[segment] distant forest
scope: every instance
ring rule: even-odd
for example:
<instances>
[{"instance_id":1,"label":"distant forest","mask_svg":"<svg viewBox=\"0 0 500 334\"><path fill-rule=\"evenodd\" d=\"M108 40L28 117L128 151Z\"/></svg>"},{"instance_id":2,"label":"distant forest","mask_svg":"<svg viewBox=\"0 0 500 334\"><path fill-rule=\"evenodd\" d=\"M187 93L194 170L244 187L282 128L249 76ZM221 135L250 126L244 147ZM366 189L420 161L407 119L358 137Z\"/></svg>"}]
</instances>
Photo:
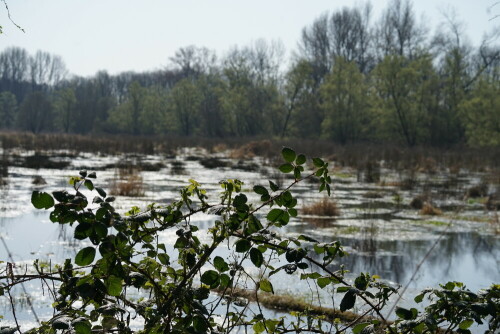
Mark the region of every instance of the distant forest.
<instances>
[{"instance_id":1,"label":"distant forest","mask_svg":"<svg viewBox=\"0 0 500 334\"><path fill-rule=\"evenodd\" d=\"M418 20L409 0L393 0L378 18L373 19L370 4L338 10L321 16L304 29L290 58L285 59L283 47L280 43L260 40L245 47L235 47L221 57L207 48L190 46L179 49L164 69L145 73L125 72L113 76L102 70L91 77L80 77L69 74L61 57L40 51L33 55L18 46L5 49L0 54L0 129L41 132L192 136L203 137L288 137L328 139L338 143L388 142L411 146L421 145L440 146L468 145L473 146L500 146L500 47L491 33L476 48L469 43L461 24L452 14L444 15L444 22L435 33L428 30L425 23Z\"/></svg>"}]
</instances>

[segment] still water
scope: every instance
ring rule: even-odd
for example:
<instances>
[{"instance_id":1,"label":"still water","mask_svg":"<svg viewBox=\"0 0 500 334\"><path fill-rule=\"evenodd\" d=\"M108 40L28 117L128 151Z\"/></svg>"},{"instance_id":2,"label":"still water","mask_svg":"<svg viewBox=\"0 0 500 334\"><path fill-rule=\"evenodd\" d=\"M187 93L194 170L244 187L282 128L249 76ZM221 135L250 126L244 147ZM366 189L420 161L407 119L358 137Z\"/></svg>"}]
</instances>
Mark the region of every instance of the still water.
<instances>
[{"instance_id":1,"label":"still water","mask_svg":"<svg viewBox=\"0 0 500 334\"><path fill-rule=\"evenodd\" d=\"M457 196L434 194L435 203L453 208L436 217L423 216L407 206L412 198L424 190L417 188L402 191L392 186L361 183L352 171L342 170L334 179L334 198L342 213L335 219L331 218L300 216L289 223L281 233L287 236L306 234L322 242L341 241L349 255L331 265L334 270L343 265L352 272L351 279L359 272L370 272L395 285L407 286L406 294L397 303L412 306L412 299L421 289L452 281L460 281L473 291L500 282L500 237L492 224L495 220L494 213L486 211L482 206L470 201L463 201L461 193L469 186L474 184L479 176L462 177L462 184L453 189ZM72 160L66 170L33 169L18 167L10 167L6 185L0 188L0 235L4 241L0 246L0 261L16 262L16 271L21 274L36 258L52 265L74 256L83 245L72 239L72 228L51 223L47 211L34 211L29 204L32 190L53 191L68 188L67 176L76 175L81 166L94 166L99 169L97 183L108 187L117 179L118 171L111 165L131 157L111 156L97 157L83 155ZM168 203L177 197L179 187L187 184L188 177L197 180L209 191L219 191L218 180L236 178L245 182L246 189L276 176L272 167L263 166L266 162L257 158L251 162L262 167L256 170L235 170L230 167L207 169L194 159L186 159L182 155L174 158L145 156L140 160L154 163L161 162L166 166L158 171L141 171L144 190L144 197L118 197L116 207L123 212L134 205L144 208L149 202ZM311 292L307 282L299 280L300 273L291 276L281 273L272 277L275 293L305 296ZM51 315L51 298L37 281L26 285L38 317L45 318ZM323 198L308 182L298 186L294 193L302 206ZM190 223L200 226L199 239L208 238L206 231L217 217L206 215L197 215ZM26 324L25 328L35 325L29 305L20 302L18 316ZM0 301L0 313L5 316L0 325L12 323L7 300L3 297ZM166 244L175 240L175 231L168 231L161 235ZM180 160L189 175L173 171L173 165L178 165ZM34 175L42 176L47 184L32 185ZM217 250L217 255L228 256L231 249L222 247ZM433 175L431 182L447 181L444 175ZM363 195L367 192L380 194L375 200ZM281 183L286 184L288 179L278 179ZM395 202L395 193L400 198ZM249 199L257 201L251 194ZM23 292L19 291L21 302ZM329 291L325 291L325 301Z\"/></svg>"}]
</instances>

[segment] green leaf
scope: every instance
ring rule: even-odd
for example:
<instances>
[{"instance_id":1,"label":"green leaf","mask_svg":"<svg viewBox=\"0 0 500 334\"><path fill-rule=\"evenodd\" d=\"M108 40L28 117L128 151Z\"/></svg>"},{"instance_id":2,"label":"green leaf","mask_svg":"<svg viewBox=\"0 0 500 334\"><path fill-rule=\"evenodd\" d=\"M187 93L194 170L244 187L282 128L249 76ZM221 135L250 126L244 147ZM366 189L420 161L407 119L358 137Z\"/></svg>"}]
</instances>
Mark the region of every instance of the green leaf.
<instances>
[{"instance_id":1,"label":"green leaf","mask_svg":"<svg viewBox=\"0 0 500 334\"><path fill-rule=\"evenodd\" d=\"M399 308L396 308L396 315L400 318L404 320L412 320L414 317L414 313L410 310L401 307L397 307Z\"/></svg>"},{"instance_id":2,"label":"green leaf","mask_svg":"<svg viewBox=\"0 0 500 334\"><path fill-rule=\"evenodd\" d=\"M263 255L262 255L261 251L256 248L252 248L250 251L250 258L253 264L257 267L261 267L264 261Z\"/></svg>"},{"instance_id":3,"label":"green leaf","mask_svg":"<svg viewBox=\"0 0 500 334\"><path fill-rule=\"evenodd\" d=\"M169 260L169 256L168 255L164 253L160 253L159 255L158 253L158 260L164 265L168 265L170 264Z\"/></svg>"},{"instance_id":4,"label":"green leaf","mask_svg":"<svg viewBox=\"0 0 500 334\"><path fill-rule=\"evenodd\" d=\"M251 242L245 239L241 239L236 242L235 247L236 252L241 253L248 251L251 247Z\"/></svg>"},{"instance_id":5,"label":"green leaf","mask_svg":"<svg viewBox=\"0 0 500 334\"><path fill-rule=\"evenodd\" d=\"M281 209L272 209L268 214L266 218L271 222L275 222L279 220L285 213L285 211Z\"/></svg>"},{"instance_id":6,"label":"green leaf","mask_svg":"<svg viewBox=\"0 0 500 334\"><path fill-rule=\"evenodd\" d=\"M343 313L345 311L353 308L355 304L356 298L356 290L352 288L350 288L346 293L343 298L340 304L340 309Z\"/></svg>"},{"instance_id":7,"label":"green leaf","mask_svg":"<svg viewBox=\"0 0 500 334\"><path fill-rule=\"evenodd\" d=\"M207 322L206 321L204 317L200 315L197 315L193 317L193 327L197 333L206 333L208 328Z\"/></svg>"},{"instance_id":8,"label":"green leaf","mask_svg":"<svg viewBox=\"0 0 500 334\"><path fill-rule=\"evenodd\" d=\"M259 283L259 288L263 291L268 292L274 294L273 286L272 285L270 281L266 279L262 279Z\"/></svg>"},{"instance_id":9,"label":"green leaf","mask_svg":"<svg viewBox=\"0 0 500 334\"><path fill-rule=\"evenodd\" d=\"M230 269L228 265L222 257L218 256L217 255L214 259L214 267L220 272L224 272Z\"/></svg>"},{"instance_id":10,"label":"green leaf","mask_svg":"<svg viewBox=\"0 0 500 334\"><path fill-rule=\"evenodd\" d=\"M257 322L252 326L253 331L258 334L264 332L266 329L264 323L261 321Z\"/></svg>"},{"instance_id":11,"label":"green leaf","mask_svg":"<svg viewBox=\"0 0 500 334\"><path fill-rule=\"evenodd\" d=\"M264 195L268 194L268 190L264 187L260 185L255 185L253 188L254 192L260 195Z\"/></svg>"},{"instance_id":12,"label":"green leaf","mask_svg":"<svg viewBox=\"0 0 500 334\"><path fill-rule=\"evenodd\" d=\"M104 282L106 287L107 293L112 296L118 296L121 294L122 290L122 286L123 282L121 278L111 275Z\"/></svg>"},{"instance_id":13,"label":"green leaf","mask_svg":"<svg viewBox=\"0 0 500 334\"><path fill-rule=\"evenodd\" d=\"M91 326L90 322L86 321L80 321L72 324L74 331L75 329L76 334L91 334Z\"/></svg>"},{"instance_id":14,"label":"green leaf","mask_svg":"<svg viewBox=\"0 0 500 334\"><path fill-rule=\"evenodd\" d=\"M87 223L80 223L75 229L74 234L74 238L79 240L83 240L87 238L91 233L92 229L92 225Z\"/></svg>"},{"instance_id":15,"label":"green leaf","mask_svg":"<svg viewBox=\"0 0 500 334\"><path fill-rule=\"evenodd\" d=\"M328 277L321 277L317 279L317 283L319 287L323 289L325 287L331 283L331 279Z\"/></svg>"},{"instance_id":16,"label":"green leaf","mask_svg":"<svg viewBox=\"0 0 500 334\"><path fill-rule=\"evenodd\" d=\"M91 180L85 180L84 184L86 188L87 187L91 192L94 188L94 186Z\"/></svg>"},{"instance_id":17,"label":"green leaf","mask_svg":"<svg viewBox=\"0 0 500 334\"><path fill-rule=\"evenodd\" d=\"M96 177L96 172L92 172L86 177L95 179L97 176Z\"/></svg>"},{"instance_id":18,"label":"green leaf","mask_svg":"<svg viewBox=\"0 0 500 334\"><path fill-rule=\"evenodd\" d=\"M459 328L462 330L467 330L474 322L474 320L470 319L468 319L463 321L459 324Z\"/></svg>"},{"instance_id":19,"label":"green leaf","mask_svg":"<svg viewBox=\"0 0 500 334\"><path fill-rule=\"evenodd\" d=\"M101 197L105 198L107 195L105 191L101 188L99 187L95 187L95 189Z\"/></svg>"},{"instance_id":20,"label":"green leaf","mask_svg":"<svg viewBox=\"0 0 500 334\"><path fill-rule=\"evenodd\" d=\"M91 264L94 260L96 252L95 248L93 247L88 247L81 249L77 254L75 258L75 263L80 266L85 266Z\"/></svg>"},{"instance_id":21,"label":"green leaf","mask_svg":"<svg viewBox=\"0 0 500 334\"><path fill-rule=\"evenodd\" d=\"M294 170L294 166L293 165L289 163L284 163L286 164L282 164L279 168L280 171L284 173L289 173L293 171Z\"/></svg>"},{"instance_id":22,"label":"green leaf","mask_svg":"<svg viewBox=\"0 0 500 334\"><path fill-rule=\"evenodd\" d=\"M221 288L225 288L228 287L231 281L231 278L226 274L221 274L220 277L220 286Z\"/></svg>"},{"instance_id":23,"label":"green leaf","mask_svg":"<svg viewBox=\"0 0 500 334\"><path fill-rule=\"evenodd\" d=\"M279 186L272 181L269 181L269 184L272 191L274 192L279 190Z\"/></svg>"},{"instance_id":24,"label":"green leaf","mask_svg":"<svg viewBox=\"0 0 500 334\"><path fill-rule=\"evenodd\" d=\"M295 167L293 171L294 171L294 178L296 179L300 179L301 175L301 173L300 168L296 167Z\"/></svg>"},{"instance_id":25,"label":"green leaf","mask_svg":"<svg viewBox=\"0 0 500 334\"><path fill-rule=\"evenodd\" d=\"M363 274L362 274L356 278L355 281L355 287L360 290L366 290L366 289L368 286L368 282L367 277Z\"/></svg>"},{"instance_id":26,"label":"green leaf","mask_svg":"<svg viewBox=\"0 0 500 334\"><path fill-rule=\"evenodd\" d=\"M415 296L414 300L416 303L420 303L422 302L424 297L424 293L422 293L420 294L416 296Z\"/></svg>"},{"instance_id":27,"label":"green leaf","mask_svg":"<svg viewBox=\"0 0 500 334\"><path fill-rule=\"evenodd\" d=\"M203 283L210 286L212 288L214 288L218 286L220 282L220 277L217 271L212 270L208 270L202 274L201 281Z\"/></svg>"},{"instance_id":28,"label":"green leaf","mask_svg":"<svg viewBox=\"0 0 500 334\"><path fill-rule=\"evenodd\" d=\"M34 191L33 190L31 198L31 201L33 205L36 209L48 209L54 206L54 200L50 194L44 192Z\"/></svg>"},{"instance_id":29,"label":"green leaf","mask_svg":"<svg viewBox=\"0 0 500 334\"><path fill-rule=\"evenodd\" d=\"M365 323L360 323L355 325L352 329L353 334L358 334L366 327L370 325L370 323L368 322L363 322Z\"/></svg>"},{"instance_id":30,"label":"green leaf","mask_svg":"<svg viewBox=\"0 0 500 334\"><path fill-rule=\"evenodd\" d=\"M306 156L303 154L299 154L296 159L295 161L296 165L301 165L305 163L306 161Z\"/></svg>"},{"instance_id":31,"label":"green leaf","mask_svg":"<svg viewBox=\"0 0 500 334\"><path fill-rule=\"evenodd\" d=\"M450 291L454 289L456 285L455 282L449 282L444 286L443 287L443 288Z\"/></svg>"},{"instance_id":32,"label":"green leaf","mask_svg":"<svg viewBox=\"0 0 500 334\"><path fill-rule=\"evenodd\" d=\"M325 164L323 160L319 158L313 158L312 161L313 159L313 163L316 167L320 168L323 167L324 163Z\"/></svg>"},{"instance_id":33,"label":"green leaf","mask_svg":"<svg viewBox=\"0 0 500 334\"><path fill-rule=\"evenodd\" d=\"M295 151L290 148L286 147L283 147L282 152L281 152L283 157L285 160L286 161L290 163L294 161L296 157L296 155Z\"/></svg>"}]
</instances>

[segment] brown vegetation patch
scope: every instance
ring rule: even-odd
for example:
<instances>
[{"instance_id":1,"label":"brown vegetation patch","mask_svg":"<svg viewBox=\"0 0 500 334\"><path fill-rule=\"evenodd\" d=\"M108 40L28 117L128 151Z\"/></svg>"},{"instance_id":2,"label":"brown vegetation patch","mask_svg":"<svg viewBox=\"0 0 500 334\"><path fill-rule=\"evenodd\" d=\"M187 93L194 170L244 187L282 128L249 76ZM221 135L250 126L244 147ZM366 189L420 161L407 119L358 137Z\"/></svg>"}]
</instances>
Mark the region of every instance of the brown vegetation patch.
<instances>
[{"instance_id":1,"label":"brown vegetation patch","mask_svg":"<svg viewBox=\"0 0 500 334\"><path fill-rule=\"evenodd\" d=\"M288 312L296 311L297 312L307 312L313 315L324 315L330 323L337 318L346 323L354 321L368 321L376 318L373 317L360 317L357 313L346 311L343 312L339 310L315 305L298 298L288 295L276 295L262 292L257 294L256 291L234 288L224 295L227 295L230 299L239 298L244 298L250 301L257 302L261 305L269 309L273 309Z\"/></svg>"},{"instance_id":2,"label":"brown vegetation patch","mask_svg":"<svg viewBox=\"0 0 500 334\"><path fill-rule=\"evenodd\" d=\"M380 193L375 191L369 191L361 195L365 198L372 199L378 199L383 197L384 196Z\"/></svg>"},{"instance_id":3,"label":"brown vegetation patch","mask_svg":"<svg viewBox=\"0 0 500 334\"><path fill-rule=\"evenodd\" d=\"M230 166L230 163L228 161L213 157L208 157L210 158L203 158L199 160L200 164L206 168L211 169L217 168L226 167Z\"/></svg>"},{"instance_id":4,"label":"brown vegetation patch","mask_svg":"<svg viewBox=\"0 0 500 334\"><path fill-rule=\"evenodd\" d=\"M117 196L140 197L145 195L143 179L140 175L138 169L119 169L118 175L113 182L111 186L110 193L112 195Z\"/></svg>"},{"instance_id":5,"label":"brown vegetation patch","mask_svg":"<svg viewBox=\"0 0 500 334\"><path fill-rule=\"evenodd\" d=\"M438 208L434 207L433 205L428 202L424 202L423 206L420 211L420 214L423 215L441 215L442 213L442 211Z\"/></svg>"},{"instance_id":6,"label":"brown vegetation patch","mask_svg":"<svg viewBox=\"0 0 500 334\"><path fill-rule=\"evenodd\" d=\"M268 157L272 156L276 154L276 150L273 149L272 141L268 140L262 140L260 141L252 141L234 150L230 153L230 157L235 159L239 159L250 158L257 156L264 157Z\"/></svg>"},{"instance_id":7,"label":"brown vegetation patch","mask_svg":"<svg viewBox=\"0 0 500 334\"><path fill-rule=\"evenodd\" d=\"M340 216L340 210L335 202L326 197L320 201L303 207L302 211L305 215L328 216Z\"/></svg>"},{"instance_id":8,"label":"brown vegetation patch","mask_svg":"<svg viewBox=\"0 0 500 334\"><path fill-rule=\"evenodd\" d=\"M37 185L43 185L47 184L46 180L41 176L39 175L37 175L33 177L32 184Z\"/></svg>"},{"instance_id":9,"label":"brown vegetation patch","mask_svg":"<svg viewBox=\"0 0 500 334\"><path fill-rule=\"evenodd\" d=\"M483 183L473 186L467 190L467 192L466 196L469 198L476 198L483 197L487 196L488 189L488 185L486 183Z\"/></svg>"},{"instance_id":10,"label":"brown vegetation patch","mask_svg":"<svg viewBox=\"0 0 500 334\"><path fill-rule=\"evenodd\" d=\"M171 162L171 168L170 170L173 175L182 175L186 174L185 165L186 164L182 161L180 160L176 160Z\"/></svg>"}]
</instances>

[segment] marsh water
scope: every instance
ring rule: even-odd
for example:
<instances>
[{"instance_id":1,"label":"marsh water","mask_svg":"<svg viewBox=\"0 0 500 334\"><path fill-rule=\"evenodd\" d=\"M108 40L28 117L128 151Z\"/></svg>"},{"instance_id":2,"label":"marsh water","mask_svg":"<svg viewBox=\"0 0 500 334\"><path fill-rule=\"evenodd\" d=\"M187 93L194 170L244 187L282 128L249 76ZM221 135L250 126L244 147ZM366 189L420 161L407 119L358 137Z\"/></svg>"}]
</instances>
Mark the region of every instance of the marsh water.
<instances>
[{"instance_id":1,"label":"marsh water","mask_svg":"<svg viewBox=\"0 0 500 334\"><path fill-rule=\"evenodd\" d=\"M463 170L452 173L445 169L429 172L403 172L384 169L382 163L376 182L367 182L366 171L332 165L333 197L341 214L337 218L299 214L280 232L288 236L306 234L322 242L341 241L349 255L334 263L337 269L342 265L354 275L360 272L375 274L392 284L407 287L398 304L412 304L413 296L422 289L451 281L460 281L473 291L500 282L500 247L498 214L485 208L485 195L477 197L466 196L469 189L483 183L487 175ZM212 202L216 202L220 179L242 179L248 192L257 184L264 184L269 178L284 185L292 181L275 172L275 162L257 157L240 160L227 158L227 151L210 155L219 162L217 167L203 162L210 153L199 149L181 149L174 156L110 155L100 156L70 152L46 152L53 164L27 168L22 162L36 153L22 151L2 152L9 165L0 190L0 235L3 241L0 245L0 261L15 262L18 274L28 269L36 258L52 266L74 256L83 245L73 240L71 226L60 226L50 222L47 211L34 210L29 202L32 190L52 191L64 189L69 190L68 178L82 169L96 170L98 177L96 183L106 189L113 187L124 174L124 166L137 166L141 189L138 197L117 196L116 207L122 213L134 205L144 209L148 203L166 204L177 198L179 188L187 184L189 178L197 180L212 196ZM271 279L276 294L303 296L310 294L310 286L299 278L300 272L280 280L282 273ZM51 315L51 298L38 282L25 285L38 316L43 318ZM317 186L310 182L302 182L296 186L294 192L301 208L321 200L325 194L317 192ZM24 291L19 290L17 314L25 329L35 325L34 317L26 300ZM413 199L423 195L441 212L437 215L426 215L409 205ZM198 214L190 222L199 226L198 236L202 239L217 216ZM1 325L13 324L8 298L0 297ZM162 233L164 243L175 240L175 231ZM498 191L498 184L487 184L486 193ZM224 257L229 254L229 248L222 247L216 252ZM250 199L257 202L258 198L250 194ZM408 187L409 177L412 181Z\"/></svg>"}]
</instances>

